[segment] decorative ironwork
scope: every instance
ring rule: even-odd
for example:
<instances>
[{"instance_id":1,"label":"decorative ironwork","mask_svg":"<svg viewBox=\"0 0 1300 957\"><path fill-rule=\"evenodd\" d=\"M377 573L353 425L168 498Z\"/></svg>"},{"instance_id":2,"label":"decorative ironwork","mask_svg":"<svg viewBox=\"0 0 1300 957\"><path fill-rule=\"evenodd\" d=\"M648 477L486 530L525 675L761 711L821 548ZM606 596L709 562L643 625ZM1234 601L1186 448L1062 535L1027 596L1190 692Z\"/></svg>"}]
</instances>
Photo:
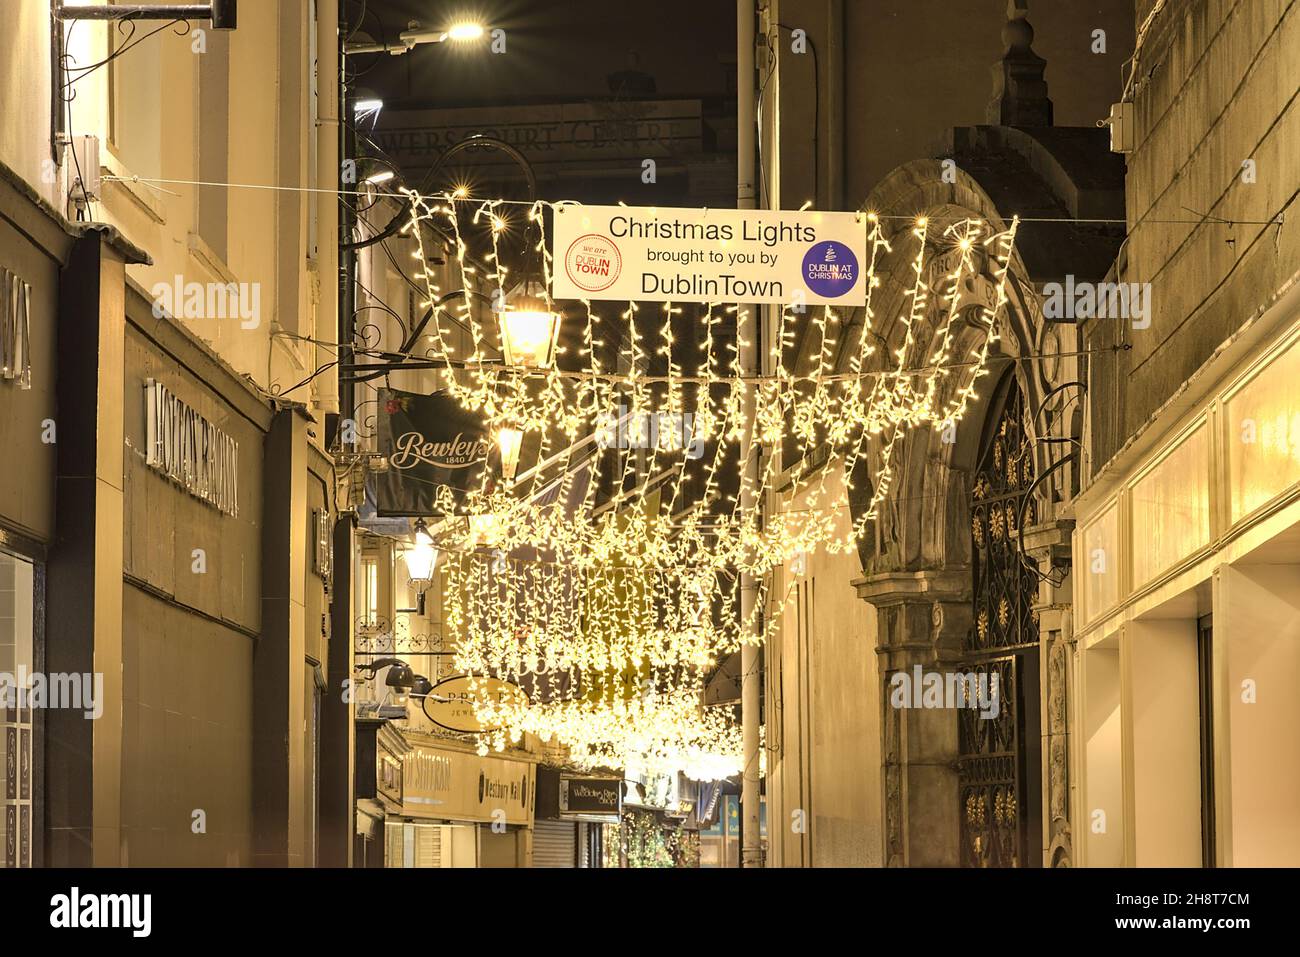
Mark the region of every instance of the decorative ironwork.
<instances>
[{"instance_id":1,"label":"decorative ironwork","mask_svg":"<svg viewBox=\"0 0 1300 957\"><path fill-rule=\"evenodd\" d=\"M1023 399L1013 376L997 393L971 491L973 625L963 641L961 670L988 688L993 708L958 708L959 804L962 866L978 867L1035 866L1037 857L1040 787L1037 777L1038 717L1037 687L1038 615L1033 609L1039 578L1019 549L1019 524L1030 526L1035 522L1034 502L1026 496L1033 483L1032 446L1026 437Z\"/></svg>"}]
</instances>

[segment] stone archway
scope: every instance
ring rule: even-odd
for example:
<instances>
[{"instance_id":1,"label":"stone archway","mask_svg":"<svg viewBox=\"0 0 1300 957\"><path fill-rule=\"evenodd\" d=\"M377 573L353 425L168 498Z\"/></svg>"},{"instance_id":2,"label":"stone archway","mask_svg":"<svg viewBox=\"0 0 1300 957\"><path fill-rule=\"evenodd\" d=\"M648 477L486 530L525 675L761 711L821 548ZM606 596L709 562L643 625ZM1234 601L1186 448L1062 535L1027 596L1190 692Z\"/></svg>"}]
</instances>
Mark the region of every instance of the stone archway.
<instances>
[{"instance_id":1,"label":"stone archway","mask_svg":"<svg viewBox=\"0 0 1300 957\"><path fill-rule=\"evenodd\" d=\"M963 862L960 802L963 768L958 720L951 709L897 708L890 705L890 678L897 673L941 672L963 662L975 622L972 581L971 491L986 423L994 413L995 381L1013 381L1028 410L1036 410L1060 383L1077 377L1071 360L1038 361L1044 352L1074 352L1074 347L1043 322L1032 278L1017 254L1009 270L1008 304L998 319L999 346L989 363L990 372L953 436L922 428L900 439L895 452L893 485L859 548L864 577L856 583L859 595L876 609L878 674L882 689L881 718L885 860L891 866L957 866ZM1068 792L1065 672L1052 666L1060 657L1068 627L1068 581L1040 587L1034 607L1041 620L1041 647L1025 659L1024 706L1034 710L1023 746L1034 758L1025 763L1032 779L1022 783L1036 798L1046 791L1049 805L1021 844L1017 864L1069 859L1069 803L1057 797ZM913 216L922 211L934 221L978 217L1005 229L1003 219L981 186L964 173L946 185L938 161L917 161L896 169L873 194L867 208L884 215ZM1074 470L1055 468L1053 445L1031 448L1034 476L1057 473L1034 489L1037 523L1025 532L1026 553L1042 568L1068 567L1070 525L1055 519L1056 508L1075 485ZM874 312L884 320L878 331L884 347L900 334L897 319L907 283L906 262L883 263L882 296ZM985 333L972 322L962 327L954 355L965 355ZM986 265L967 292L975 302L988 298L994 280ZM1064 413L1068 400L1057 395L1054 404ZM1068 418L1069 435L1075 435L1074 418ZM852 504L862 509L861 492Z\"/></svg>"}]
</instances>

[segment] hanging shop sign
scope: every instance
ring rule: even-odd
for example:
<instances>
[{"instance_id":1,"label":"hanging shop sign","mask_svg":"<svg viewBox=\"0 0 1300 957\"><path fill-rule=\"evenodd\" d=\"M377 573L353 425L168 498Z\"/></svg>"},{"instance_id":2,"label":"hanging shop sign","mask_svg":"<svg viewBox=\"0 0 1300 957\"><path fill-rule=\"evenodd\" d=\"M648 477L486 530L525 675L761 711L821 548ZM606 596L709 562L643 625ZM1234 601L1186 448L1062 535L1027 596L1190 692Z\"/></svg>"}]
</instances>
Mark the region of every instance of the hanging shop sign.
<instances>
[{"instance_id":1,"label":"hanging shop sign","mask_svg":"<svg viewBox=\"0 0 1300 957\"><path fill-rule=\"evenodd\" d=\"M440 515L458 511L466 493L484 488L495 472L485 475L490 459L497 459L481 416L465 409L446 391L427 395L383 389L379 390L378 438L379 450L388 461L389 469L375 476L376 511L380 515Z\"/></svg>"},{"instance_id":2,"label":"hanging shop sign","mask_svg":"<svg viewBox=\"0 0 1300 957\"><path fill-rule=\"evenodd\" d=\"M623 780L614 778L606 779L589 778L562 777L560 781L560 811L568 813L597 814L619 814L623 786Z\"/></svg>"},{"instance_id":3,"label":"hanging shop sign","mask_svg":"<svg viewBox=\"0 0 1300 957\"><path fill-rule=\"evenodd\" d=\"M32 287L8 268L0 268L0 380L16 382L20 389L31 389L30 321Z\"/></svg>"},{"instance_id":4,"label":"hanging shop sign","mask_svg":"<svg viewBox=\"0 0 1300 957\"><path fill-rule=\"evenodd\" d=\"M774 303L795 307L819 304L862 306L866 303L867 221L861 213L593 206L572 205L555 207L552 251L555 298L586 300Z\"/></svg>"},{"instance_id":5,"label":"hanging shop sign","mask_svg":"<svg viewBox=\"0 0 1300 957\"><path fill-rule=\"evenodd\" d=\"M528 697L518 685L493 677L472 678L466 675L447 678L438 682L424 699L423 710L431 722L447 730L462 733L479 733L498 730L484 725L475 715L476 705L482 702L491 702L497 705L528 705Z\"/></svg>"},{"instance_id":6,"label":"hanging shop sign","mask_svg":"<svg viewBox=\"0 0 1300 957\"><path fill-rule=\"evenodd\" d=\"M414 747L403 756L403 813L407 815L448 820L488 822L502 821L507 824L530 824L534 815L536 768L534 763L495 757L482 757L472 753L435 747L421 742L411 742Z\"/></svg>"},{"instance_id":7,"label":"hanging shop sign","mask_svg":"<svg viewBox=\"0 0 1300 957\"><path fill-rule=\"evenodd\" d=\"M238 516L238 446L236 440L214 425L153 378L146 381L146 464L195 497L233 517Z\"/></svg>"}]
</instances>

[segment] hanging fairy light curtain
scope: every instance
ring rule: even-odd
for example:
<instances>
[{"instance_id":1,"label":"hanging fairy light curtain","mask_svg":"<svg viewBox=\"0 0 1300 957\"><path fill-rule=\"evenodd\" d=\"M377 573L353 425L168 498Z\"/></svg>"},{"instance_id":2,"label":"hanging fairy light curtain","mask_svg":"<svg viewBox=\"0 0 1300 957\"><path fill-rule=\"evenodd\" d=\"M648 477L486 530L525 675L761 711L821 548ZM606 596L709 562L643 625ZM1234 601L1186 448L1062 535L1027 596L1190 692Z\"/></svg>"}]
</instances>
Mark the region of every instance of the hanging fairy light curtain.
<instances>
[{"instance_id":1,"label":"hanging fairy light curtain","mask_svg":"<svg viewBox=\"0 0 1300 957\"><path fill-rule=\"evenodd\" d=\"M457 283L496 304L489 320L463 296L454 305L456 324L469 330L470 350L461 356L435 315L424 356L443 371L446 388L464 407L482 413L494 435L539 437L537 459L544 460L608 426L614 410L624 411L627 445L649 448L651 473L681 457L688 442L648 442L648 423L690 421L690 433L713 447L695 503L682 501L679 476L664 497L674 505L639 529L634 548L611 510L595 515L594 489L577 516L561 516L512 490L480 491L472 509L502 516L506 547L543 547L565 563L637 562L661 568L701 562L761 574L797 555L823 546L843 550L853 546L852 537L832 535L831 505L814 489L810 508L794 517L769 516L766 524L738 507L746 492L759 501L774 477L775 457L768 457L755 478L747 466L762 446L793 440L800 454L827 445L854 465L871 437L888 435L890 444L909 428L953 425L964 413L996 336L995 318L1006 302L1006 277L1018 222L999 233L978 220L961 219L934 237L924 216L909 233L917 248L902 340L888 360L873 363L878 335L872 304L880 256L893 250L877 217L865 216L869 251L864 274L867 300L856 343L841 344L844 315L832 307L782 307L766 376L745 376L739 366L739 341L757 335L757 315L735 304L709 304L704 312L698 356L692 368L684 369L673 321L681 306L630 302L611 313L584 299L562 308L550 299L551 256L542 237L536 244L541 280L521 283L527 294L511 300L512 271L496 258L501 233L515 227L509 215L525 215L529 224L541 224L553 205L539 202L520 211L499 202L411 195L409 233L417 243L416 258L425 259L423 222L455 237ZM970 355L953 355L956 321L965 306L965 285L986 253L992 258L997 297L979 317L985 333ZM954 250L939 330L926 340L913 334L916 324L931 308L925 277L926 253L936 247ZM816 351L805 373L789 373L787 352L799 323L809 324ZM467 230L488 231L493 269L483 273L467 263ZM729 465L739 471L741 487L729 512L709 514L721 491L720 470ZM442 295L431 269L415 274L426 286L429 308ZM877 505L889 485L889 454L873 480ZM618 372L607 365L608 338L619 336ZM656 308L663 321L647 323L638 314ZM624 480L632 479L635 457L627 455ZM719 334L723 324L736 326L733 336ZM561 323L577 325L561 338ZM653 363L663 374L645 373ZM861 535L864 515L853 530Z\"/></svg>"},{"instance_id":2,"label":"hanging fairy light curtain","mask_svg":"<svg viewBox=\"0 0 1300 957\"><path fill-rule=\"evenodd\" d=\"M895 444L911 429L953 427L968 409L996 338L1018 222L999 232L980 220L962 219L938 230L923 216L890 240L878 216L863 215L865 305L855 328L848 309L792 303L773 310L764 376L741 369L741 347L759 339L758 312L736 303L554 301L552 263L543 229L559 207L542 202L524 206L408 192L411 236L432 317L423 358L440 371L440 386L465 409L483 416L515 481L485 483L464 495L464 511L493 518L494 548L476 550L472 535L447 551L444 590L449 625L457 635L457 667L546 688L546 675L567 677L528 705L484 703L484 726L496 727L494 747L527 732L561 740L584 761L693 759L698 766L732 746L735 728L699 708L703 677L714 663L746 641L760 641L775 623L756 601L753 621L740 621L736 584L741 572L760 579L798 554L853 549L890 489ZM866 464L872 490L870 505L845 535L822 468L805 488L801 511L766 514L758 506L773 489L781 459L759 450L784 444L798 459L827 448L852 476ZM916 246L900 315L878 318L873 310L879 267L900 241ZM426 236L450 237L452 282L466 292L444 310ZM500 257L502 235L523 227L535 234L534 265L518 278ZM612 452L609 482L589 481L571 508L576 458ZM653 697L591 694L630 678L654 690ZM977 274L992 277L992 300L973 304L968 289ZM934 303L926 268L941 254L946 270ZM486 270L472 266L471 241L485 249ZM652 477L658 508L643 508ZM538 495L544 482L556 483L556 495ZM491 313L470 305L482 299L494 303ZM795 367L794 347L801 340L803 360Z\"/></svg>"}]
</instances>

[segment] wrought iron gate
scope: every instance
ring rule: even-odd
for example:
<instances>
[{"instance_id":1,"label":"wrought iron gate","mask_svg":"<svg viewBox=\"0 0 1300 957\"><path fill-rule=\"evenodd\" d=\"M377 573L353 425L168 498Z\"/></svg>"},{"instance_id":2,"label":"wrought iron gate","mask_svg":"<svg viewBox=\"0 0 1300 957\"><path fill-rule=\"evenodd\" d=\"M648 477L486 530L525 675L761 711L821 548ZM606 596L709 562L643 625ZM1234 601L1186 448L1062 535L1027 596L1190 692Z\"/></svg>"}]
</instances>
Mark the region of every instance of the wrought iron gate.
<instances>
[{"instance_id":1,"label":"wrought iron gate","mask_svg":"<svg viewBox=\"0 0 1300 957\"><path fill-rule=\"evenodd\" d=\"M1038 640L1038 615L1032 608L1038 592L1038 577L1019 548L1020 526L1035 523L1034 502L1026 494L1034 479L1032 455L1025 433L1023 398L1013 375L1008 375L994 396L970 497L973 589L973 624L963 643L958 673L975 676L989 707L958 707L958 759L961 865L973 867L1041 866L1041 779Z\"/></svg>"}]
</instances>

